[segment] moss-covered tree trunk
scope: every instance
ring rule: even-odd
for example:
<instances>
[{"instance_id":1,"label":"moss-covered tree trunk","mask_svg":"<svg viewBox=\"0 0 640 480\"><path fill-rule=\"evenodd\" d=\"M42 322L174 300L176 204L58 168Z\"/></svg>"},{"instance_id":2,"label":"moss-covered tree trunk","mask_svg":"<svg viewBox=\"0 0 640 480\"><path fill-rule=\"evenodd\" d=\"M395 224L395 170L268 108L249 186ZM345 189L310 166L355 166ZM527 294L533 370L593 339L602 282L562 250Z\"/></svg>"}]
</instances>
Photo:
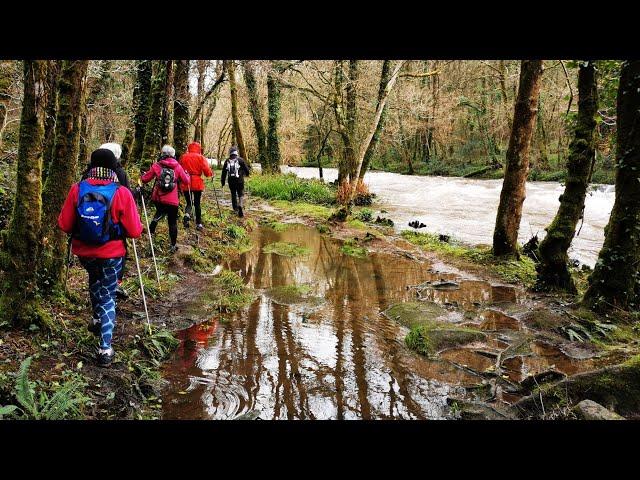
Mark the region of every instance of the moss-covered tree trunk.
<instances>
[{"instance_id":1,"label":"moss-covered tree trunk","mask_svg":"<svg viewBox=\"0 0 640 480\"><path fill-rule=\"evenodd\" d=\"M50 164L52 159L55 139L55 133L56 117L58 105L58 82L60 74L61 61L49 60L44 63L45 75L45 101L44 114L43 155L43 182L48 174Z\"/></svg>"},{"instance_id":2,"label":"moss-covered tree trunk","mask_svg":"<svg viewBox=\"0 0 640 480\"><path fill-rule=\"evenodd\" d=\"M42 288L49 290L59 285L63 280L64 265L66 254L66 235L57 227L57 218L69 190L75 179L79 146L80 120L84 82L87 72L88 60L68 61L61 61L61 69L58 87L58 109L56 121L54 149L49 172L43 188L42 231L42 250L40 266L40 284Z\"/></svg>"},{"instance_id":3,"label":"moss-covered tree trunk","mask_svg":"<svg viewBox=\"0 0 640 480\"><path fill-rule=\"evenodd\" d=\"M386 122L386 105L382 111L379 123L368 147L365 154L361 170L360 169L359 180L362 181L366 172L375 153L382 132ZM384 60L382 66L378 95L378 106L383 98L385 88L390 78L391 72L391 60Z\"/></svg>"},{"instance_id":4,"label":"moss-covered tree trunk","mask_svg":"<svg viewBox=\"0 0 640 480\"><path fill-rule=\"evenodd\" d=\"M247 88L249 108L250 113L252 117L256 133L257 147L258 147L257 162L261 164L262 171L266 172L270 170L267 149L267 135L264 126L262 111L259 99L259 95L255 72L255 68L252 61L242 61L244 77Z\"/></svg>"},{"instance_id":5,"label":"moss-covered tree trunk","mask_svg":"<svg viewBox=\"0 0 640 480\"><path fill-rule=\"evenodd\" d=\"M522 206L525 198L531 140L534 130L542 77L542 60L522 60L518 91L514 111L514 116L506 159L505 175L501 192L493 239L493 255L518 254L517 238L522 214Z\"/></svg>"},{"instance_id":6,"label":"moss-covered tree trunk","mask_svg":"<svg viewBox=\"0 0 640 480\"><path fill-rule=\"evenodd\" d=\"M12 75L14 67L14 61L8 60L0 60L0 150L2 146L3 133L6 125L9 103L11 99L10 90L12 82Z\"/></svg>"},{"instance_id":7,"label":"moss-covered tree trunk","mask_svg":"<svg viewBox=\"0 0 640 480\"><path fill-rule=\"evenodd\" d=\"M171 101L173 93L174 69L174 65L173 60L166 60L165 89L163 97L161 133L161 144L165 144L169 143L170 137L169 133L170 131L171 116L172 112L171 105Z\"/></svg>"},{"instance_id":8,"label":"moss-covered tree trunk","mask_svg":"<svg viewBox=\"0 0 640 480\"><path fill-rule=\"evenodd\" d=\"M141 161L149 109L152 72L152 61L148 60L136 61L136 66L137 72L133 95L132 113L133 117L133 141L130 152L124 152L124 146L122 156L125 161L131 160L136 163L140 163Z\"/></svg>"},{"instance_id":9,"label":"moss-covered tree trunk","mask_svg":"<svg viewBox=\"0 0 640 480\"><path fill-rule=\"evenodd\" d=\"M190 60L175 60L174 95L173 142L178 158L186 151L188 142L189 114L189 78Z\"/></svg>"},{"instance_id":10,"label":"moss-covered tree trunk","mask_svg":"<svg viewBox=\"0 0 640 480\"><path fill-rule=\"evenodd\" d=\"M547 230L547 234L539 246L538 255L538 280L541 285L563 289L575 293L576 289L568 268L568 250L574 237L577 224L583 213L585 198L592 166L595 156L595 141L597 106L596 66L594 62L582 62L579 67L578 82L579 97L578 106L578 116L573 138L569 148L569 155L567 163L567 176L564 193L560 196L560 204L557 214Z\"/></svg>"},{"instance_id":11,"label":"moss-covered tree trunk","mask_svg":"<svg viewBox=\"0 0 640 480\"><path fill-rule=\"evenodd\" d=\"M42 202L41 198L42 180L43 125L41 115L41 99L44 82L42 61L24 60L23 65L24 92L19 132L19 142L17 164L17 182L12 215L8 229L2 232L3 248L0 265L5 272L5 283L0 301L0 318L22 327L32 323L40 323L43 319L39 306L39 299L37 285L37 260L41 245L41 218Z\"/></svg>"},{"instance_id":12,"label":"moss-covered tree trunk","mask_svg":"<svg viewBox=\"0 0 640 480\"><path fill-rule=\"evenodd\" d=\"M235 60L226 60L226 69L229 75L230 92L231 100L232 118L235 141L239 150L240 156L249 162L246 151L241 129L238 110L237 87L235 73Z\"/></svg>"},{"instance_id":13,"label":"moss-covered tree trunk","mask_svg":"<svg viewBox=\"0 0 640 480\"><path fill-rule=\"evenodd\" d=\"M617 139L616 164L615 201L605 233L605 240L594 270L589 279L589 285L583 301L595 310L604 311L613 308L637 310L640 291L640 102L640 61L624 61L621 70L617 101Z\"/></svg>"},{"instance_id":14,"label":"moss-covered tree trunk","mask_svg":"<svg viewBox=\"0 0 640 480\"><path fill-rule=\"evenodd\" d=\"M275 173L280 173L281 158L278 131L281 115L280 111L281 107L281 87L279 78L279 68L276 62L272 62L267 77L268 105L268 127L266 143L268 172Z\"/></svg>"},{"instance_id":15,"label":"moss-covered tree trunk","mask_svg":"<svg viewBox=\"0 0 640 480\"><path fill-rule=\"evenodd\" d=\"M204 60L196 60L196 68L198 73L196 89L197 93L197 102L198 106L193 121L195 129L194 130L194 141L202 144L203 140L204 120L203 111L201 107L204 97L204 85L207 62ZM226 60L225 63L225 69L226 67Z\"/></svg>"},{"instance_id":16,"label":"moss-covered tree trunk","mask_svg":"<svg viewBox=\"0 0 640 480\"><path fill-rule=\"evenodd\" d=\"M162 132L163 108L165 101L167 74L167 62L163 60L158 61L154 61L153 74L151 85L148 115L144 140L144 144L141 157L141 168L147 170L155 160L160 151L162 144Z\"/></svg>"}]
</instances>

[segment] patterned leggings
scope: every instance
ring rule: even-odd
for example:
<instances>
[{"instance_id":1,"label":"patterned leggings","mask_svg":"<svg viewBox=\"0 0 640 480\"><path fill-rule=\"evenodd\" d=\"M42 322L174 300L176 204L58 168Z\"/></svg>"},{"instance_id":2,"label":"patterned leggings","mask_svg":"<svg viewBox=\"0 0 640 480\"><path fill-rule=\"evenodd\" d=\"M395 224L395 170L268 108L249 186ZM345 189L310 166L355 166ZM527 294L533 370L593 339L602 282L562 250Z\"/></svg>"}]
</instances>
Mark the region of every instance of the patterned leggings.
<instances>
[{"instance_id":1,"label":"patterned leggings","mask_svg":"<svg viewBox=\"0 0 640 480\"><path fill-rule=\"evenodd\" d=\"M116 321L116 291L118 275L123 265L123 257L109 259L87 258L81 258L80 262L87 271L89 275L89 289L94 319L99 319L101 325L100 348L107 349L111 347L112 336Z\"/></svg>"}]
</instances>

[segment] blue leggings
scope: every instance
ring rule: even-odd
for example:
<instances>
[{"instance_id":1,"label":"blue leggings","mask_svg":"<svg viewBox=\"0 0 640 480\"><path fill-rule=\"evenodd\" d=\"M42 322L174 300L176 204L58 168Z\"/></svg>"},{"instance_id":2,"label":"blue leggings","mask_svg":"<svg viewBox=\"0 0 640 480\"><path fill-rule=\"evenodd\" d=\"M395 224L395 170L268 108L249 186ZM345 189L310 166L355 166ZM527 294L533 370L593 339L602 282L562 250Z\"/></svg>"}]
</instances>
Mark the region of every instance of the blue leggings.
<instances>
[{"instance_id":1,"label":"blue leggings","mask_svg":"<svg viewBox=\"0 0 640 480\"><path fill-rule=\"evenodd\" d=\"M93 314L93 318L99 320L101 325L100 348L107 349L111 347L112 336L116 321L116 291L118 275L123 265L123 257L109 259L81 258L80 262L87 271L89 275L89 290Z\"/></svg>"}]
</instances>

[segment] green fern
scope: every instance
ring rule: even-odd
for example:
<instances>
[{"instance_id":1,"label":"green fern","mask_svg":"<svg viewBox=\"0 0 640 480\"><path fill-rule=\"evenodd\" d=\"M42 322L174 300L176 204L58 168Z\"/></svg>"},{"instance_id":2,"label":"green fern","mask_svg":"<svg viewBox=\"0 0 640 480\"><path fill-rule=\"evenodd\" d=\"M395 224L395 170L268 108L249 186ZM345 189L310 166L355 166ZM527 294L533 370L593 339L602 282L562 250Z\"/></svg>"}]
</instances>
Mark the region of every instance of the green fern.
<instances>
[{"instance_id":1,"label":"green fern","mask_svg":"<svg viewBox=\"0 0 640 480\"><path fill-rule=\"evenodd\" d=\"M29 381L28 374L32 360L31 356L24 360L21 364L17 375L15 387L16 393L16 398L18 402L23 408L27 415L35 419L39 419L40 417L34 389L32 382Z\"/></svg>"}]
</instances>

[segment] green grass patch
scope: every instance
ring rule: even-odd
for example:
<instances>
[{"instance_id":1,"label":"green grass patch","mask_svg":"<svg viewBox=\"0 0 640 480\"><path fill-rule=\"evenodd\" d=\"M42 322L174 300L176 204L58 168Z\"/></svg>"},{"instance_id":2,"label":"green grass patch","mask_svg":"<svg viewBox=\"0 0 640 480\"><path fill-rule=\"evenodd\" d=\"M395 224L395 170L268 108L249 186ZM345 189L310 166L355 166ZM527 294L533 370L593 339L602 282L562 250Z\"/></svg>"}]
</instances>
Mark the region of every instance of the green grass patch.
<instances>
[{"instance_id":1,"label":"green grass patch","mask_svg":"<svg viewBox=\"0 0 640 480\"><path fill-rule=\"evenodd\" d=\"M330 205L335 203L335 191L328 185L316 179L303 179L291 174L284 175L254 175L248 178L246 183L248 191L253 195L269 200L300 201L315 204L323 204Z\"/></svg>"},{"instance_id":2,"label":"green grass patch","mask_svg":"<svg viewBox=\"0 0 640 480\"><path fill-rule=\"evenodd\" d=\"M478 330L471 329L452 326L443 326L435 324L429 324L417 325L412 328L405 338L405 343L408 348L421 354L428 356L432 355L442 350L482 340L486 338L486 334Z\"/></svg>"},{"instance_id":3,"label":"green grass patch","mask_svg":"<svg viewBox=\"0 0 640 480\"><path fill-rule=\"evenodd\" d=\"M349 227L360 230L364 230L367 229L367 225L362 221L358 219L351 219L346 222Z\"/></svg>"},{"instance_id":4,"label":"green grass patch","mask_svg":"<svg viewBox=\"0 0 640 480\"><path fill-rule=\"evenodd\" d=\"M214 277L208 290L203 296L204 304L205 309L212 310L221 313L233 313L249 305L255 299L255 292L244 284L243 279L235 273L229 270L223 270L218 276Z\"/></svg>"},{"instance_id":5,"label":"green grass patch","mask_svg":"<svg viewBox=\"0 0 640 480\"><path fill-rule=\"evenodd\" d=\"M313 289L308 285L303 284L299 285L295 284L293 285L289 285L274 287L268 290L267 294L271 297L273 301L279 304L286 305L305 304L318 305L324 302L322 298L309 295Z\"/></svg>"},{"instance_id":6,"label":"green grass patch","mask_svg":"<svg viewBox=\"0 0 640 480\"><path fill-rule=\"evenodd\" d=\"M284 200L277 200L272 202L273 206L283 210L288 213L295 215L307 217L320 221L324 221L328 220L332 213L332 209L326 206L313 204L304 202L292 202Z\"/></svg>"},{"instance_id":7,"label":"green grass patch","mask_svg":"<svg viewBox=\"0 0 640 480\"><path fill-rule=\"evenodd\" d=\"M514 283L521 283L528 287L533 287L536 280L535 264L532 259L522 255L520 259L508 258L498 258L493 255L490 247L473 247L464 245L453 240L446 242L440 241L438 235L427 233L421 233L405 230L401 235L409 242L419 246L425 250L443 254L453 257L461 258L486 267L491 271L507 281Z\"/></svg>"},{"instance_id":8,"label":"green grass patch","mask_svg":"<svg viewBox=\"0 0 640 480\"><path fill-rule=\"evenodd\" d=\"M294 257L307 255L310 253L310 249L306 247L299 245L295 243L287 242L277 242L266 245L263 249L263 253L270 253L282 256L290 257Z\"/></svg>"},{"instance_id":9,"label":"green grass patch","mask_svg":"<svg viewBox=\"0 0 640 480\"><path fill-rule=\"evenodd\" d=\"M368 252L366 248L358 245L354 240L348 240L343 243L340 249L341 252L346 255L358 258L364 258L367 256Z\"/></svg>"}]
</instances>

